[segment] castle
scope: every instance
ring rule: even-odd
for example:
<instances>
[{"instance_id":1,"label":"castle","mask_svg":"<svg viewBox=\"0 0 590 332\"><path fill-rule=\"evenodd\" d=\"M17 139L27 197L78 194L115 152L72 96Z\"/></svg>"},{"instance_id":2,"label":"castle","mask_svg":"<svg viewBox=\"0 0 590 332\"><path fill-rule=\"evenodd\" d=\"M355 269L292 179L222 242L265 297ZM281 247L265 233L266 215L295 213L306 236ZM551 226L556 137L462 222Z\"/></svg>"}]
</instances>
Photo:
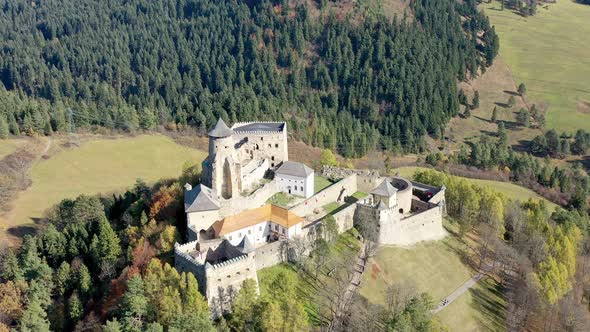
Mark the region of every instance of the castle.
<instances>
[{"instance_id":1,"label":"castle","mask_svg":"<svg viewBox=\"0 0 590 332\"><path fill-rule=\"evenodd\" d=\"M259 122L237 123L230 128L220 119L209 133L209 154L203 165L201 183L195 186L185 184L185 210L187 217L189 243L175 245L175 265L178 270L194 273L199 282L200 291L206 296L212 315L218 317L231 309L232 300L245 279L254 279L257 285L257 270L285 262L293 258L290 241L297 238L311 242L326 215L331 214L336 221L340 233L356 226L360 229L374 229L369 239L381 245L411 245L421 241L438 240L446 235L442 225L442 218L445 213L445 187L438 188L410 181L400 177L382 177L377 172L326 167L322 170L324 176L337 181L317 193L314 188L315 171L304 164L288 160L287 128L285 122ZM293 197L294 201L288 208L267 204L268 199L280 192ZM332 202L339 206L337 210L329 211L324 208Z\"/></svg>"}]
</instances>

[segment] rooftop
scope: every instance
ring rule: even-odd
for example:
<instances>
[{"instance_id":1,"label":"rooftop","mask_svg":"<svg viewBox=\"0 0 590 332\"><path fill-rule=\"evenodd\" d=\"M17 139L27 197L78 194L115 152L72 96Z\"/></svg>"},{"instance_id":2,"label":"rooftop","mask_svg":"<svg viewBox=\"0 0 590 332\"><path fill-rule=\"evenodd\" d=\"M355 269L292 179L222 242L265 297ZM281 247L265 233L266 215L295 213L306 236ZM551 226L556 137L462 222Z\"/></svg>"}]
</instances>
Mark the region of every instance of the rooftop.
<instances>
[{"instance_id":1,"label":"rooftop","mask_svg":"<svg viewBox=\"0 0 590 332\"><path fill-rule=\"evenodd\" d=\"M289 175L293 176L302 177L306 178L306 177L314 172L311 168L302 163L290 161L286 161L274 172L277 174Z\"/></svg>"},{"instance_id":2,"label":"rooftop","mask_svg":"<svg viewBox=\"0 0 590 332\"><path fill-rule=\"evenodd\" d=\"M190 190L186 190L184 197L184 205L186 213L193 212L216 210L220 209L220 205L217 194L214 190L203 185L201 183Z\"/></svg>"},{"instance_id":3,"label":"rooftop","mask_svg":"<svg viewBox=\"0 0 590 332\"><path fill-rule=\"evenodd\" d=\"M285 122L251 122L247 123L235 123L232 129L236 132L255 132L259 131L272 132L282 132L285 127Z\"/></svg>"},{"instance_id":4,"label":"rooftop","mask_svg":"<svg viewBox=\"0 0 590 332\"><path fill-rule=\"evenodd\" d=\"M398 190L391 184L390 179L385 179L384 181L371 192L371 194L382 196L389 197L393 196Z\"/></svg>"},{"instance_id":5,"label":"rooftop","mask_svg":"<svg viewBox=\"0 0 590 332\"><path fill-rule=\"evenodd\" d=\"M268 204L259 208L248 210L215 222L212 226L215 232L216 236L220 236L264 222L269 221L280 225L286 228L289 228L305 220L289 210L270 204Z\"/></svg>"},{"instance_id":6,"label":"rooftop","mask_svg":"<svg viewBox=\"0 0 590 332\"><path fill-rule=\"evenodd\" d=\"M208 136L218 138L228 137L232 135L233 135L233 132L220 117L218 121L215 126L208 134Z\"/></svg>"}]
</instances>

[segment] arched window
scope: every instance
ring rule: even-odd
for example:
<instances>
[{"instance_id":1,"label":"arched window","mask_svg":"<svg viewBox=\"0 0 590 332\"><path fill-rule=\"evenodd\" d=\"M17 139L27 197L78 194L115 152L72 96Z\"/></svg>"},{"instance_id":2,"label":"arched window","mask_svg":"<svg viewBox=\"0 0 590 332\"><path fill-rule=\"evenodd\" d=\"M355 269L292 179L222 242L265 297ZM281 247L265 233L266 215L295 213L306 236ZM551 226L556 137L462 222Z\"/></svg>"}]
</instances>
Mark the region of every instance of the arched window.
<instances>
[{"instance_id":1,"label":"arched window","mask_svg":"<svg viewBox=\"0 0 590 332\"><path fill-rule=\"evenodd\" d=\"M399 211L400 214L403 214L404 212L403 208L400 208Z\"/></svg>"}]
</instances>

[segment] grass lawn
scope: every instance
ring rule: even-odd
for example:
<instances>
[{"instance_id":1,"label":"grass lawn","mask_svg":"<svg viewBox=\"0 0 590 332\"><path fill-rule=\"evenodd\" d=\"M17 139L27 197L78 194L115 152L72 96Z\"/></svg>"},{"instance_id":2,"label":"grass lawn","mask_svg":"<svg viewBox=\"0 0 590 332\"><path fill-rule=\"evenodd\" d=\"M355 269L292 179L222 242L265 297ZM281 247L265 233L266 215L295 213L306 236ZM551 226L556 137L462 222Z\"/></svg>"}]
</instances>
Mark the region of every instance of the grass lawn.
<instances>
[{"instance_id":1,"label":"grass lawn","mask_svg":"<svg viewBox=\"0 0 590 332\"><path fill-rule=\"evenodd\" d=\"M424 243L405 248L399 247L382 247L374 258L369 262L359 293L373 303L380 305L385 304L385 295L387 287L394 283L408 283L416 288L420 292L428 292L432 297L435 304L451 293L474 275L473 271L462 262L461 251L464 244L451 235L440 241ZM502 316L504 301L497 291L496 286L492 281L485 280L465 293L449 306L436 315L451 331L461 331L502 330Z\"/></svg>"},{"instance_id":2,"label":"grass lawn","mask_svg":"<svg viewBox=\"0 0 590 332\"><path fill-rule=\"evenodd\" d=\"M133 185L138 177L150 183L163 178L180 176L184 162L199 163L207 156L204 151L192 149L176 144L172 139L161 135L144 135L130 138L91 140L74 149L62 149L48 160L41 160L32 166L30 173L33 185L19 194L17 199L12 203L13 209L9 211L2 222L2 237L8 228L17 226L34 227L33 218L40 218L46 209L66 198L73 198L81 194L107 193L125 189Z\"/></svg>"},{"instance_id":3,"label":"grass lawn","mask_svg":"<svg viewBox=\"0 0 590 332\"><path fill-rule=\"evenodd\" d=\"M578 4L571 0L564 0L550 5L548 10L539 5L536 16L523 17L506 9L501 12L499 0L481 5L500 37L500 55L510 68L516 82L524 82L527 88L526 102L548 107L547 126L563 131L573 132L578 128L590 129L590 88L588 84L590 75L590 60L588 46L588 37L590 33L590 6Z\"/></svg>"},{"instance_id":4,"label":"grass lawn","mask_svg":"<svg viewBox=\"0 0 590 332\"><path fill-rule=\"evenodd\" d=\"M488 180L465 178L463 178L474 184L481 186L486 186L490 187L494 190L503 193L509 198L517 200L525 201L531 198L538 200L541 199L546 201L549 210L552 211L558 206L556 204L549 201L529 189L507 182ZM394 170L394 172L398 172L403 177L411 179L417 170L425 170L428 168L418 167L401 167Z\"/></svg>"},{"instance_id":5,"label":"grass lawn","mask_svg":"<svg viewBox=\"0 0 590 332\"><path fill-rule=\"evenodd\" d=\"M323 177L319 176L316 174L314 177L314 189L315 189L314 193L317 193L321 191L327 187L333 184L331 181Z\"/></svg>"},{"instance_id":6,"label":"grass lawn","mask_svg":"<svg viewBox=\"0 0 590 332\"><path fill-rule=\"evenodd\" d=\"M278 192L268 199L267 202L268 203L287 208L291 202L292 203L295 199L295 197L283 192Z\"/></svg>"},{"instance_id":7,"label":"grass lawn","mask_svg":"<svg viewBox=\"0 0 590 332\"><path fill-rule=\"evenodd\" d=\"M340 204L336 202L331 202L323 206L323 208L326 213L326 214L330 214L336 210L340 207Z\"/></svg>"}]
</instances>

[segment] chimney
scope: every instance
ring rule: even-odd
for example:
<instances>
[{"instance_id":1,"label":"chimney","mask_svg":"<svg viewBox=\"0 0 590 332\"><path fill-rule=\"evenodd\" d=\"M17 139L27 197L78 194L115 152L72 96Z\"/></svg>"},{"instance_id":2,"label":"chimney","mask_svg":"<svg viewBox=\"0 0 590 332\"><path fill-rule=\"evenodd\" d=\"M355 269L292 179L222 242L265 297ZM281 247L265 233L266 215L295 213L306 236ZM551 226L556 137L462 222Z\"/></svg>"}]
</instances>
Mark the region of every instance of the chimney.
<instances>
[{"instance_id":1,"label":"chimney","mask_svg":"<svg viewBox=\"0 0 590 332\"><path fill-rule=\"evenodd\" d=\"M188 183L187 182L184 186L185 190L188 191L192 190L192 185Z\"/></svg>"}]
</instances>

